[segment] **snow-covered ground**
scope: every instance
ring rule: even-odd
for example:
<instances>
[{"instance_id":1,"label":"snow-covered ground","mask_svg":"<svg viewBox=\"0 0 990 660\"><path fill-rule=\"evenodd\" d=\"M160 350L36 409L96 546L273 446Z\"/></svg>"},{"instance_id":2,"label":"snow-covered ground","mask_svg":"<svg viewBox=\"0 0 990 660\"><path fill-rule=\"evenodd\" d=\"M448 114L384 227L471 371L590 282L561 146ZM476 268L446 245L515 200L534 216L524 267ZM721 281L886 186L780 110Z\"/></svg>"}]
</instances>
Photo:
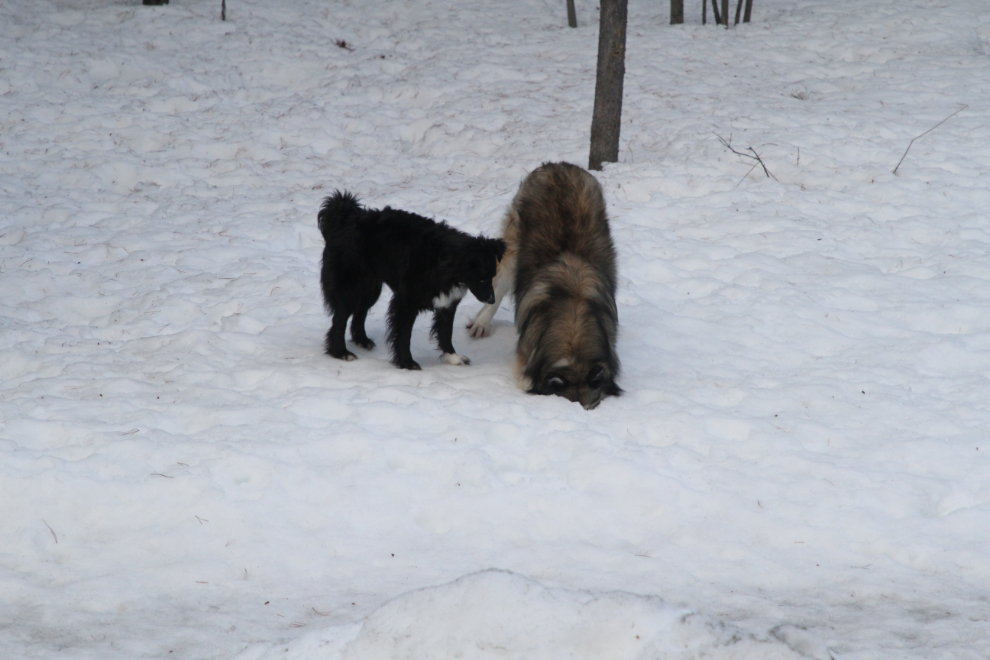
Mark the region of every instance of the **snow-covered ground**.
<instances>
[{"instance_id":1,"label":"snow-covered ground","mask_svg":"<svg viewBox=\"0 0 990 660\"><path fill-rule=\"evenodd\" d=\"M471 367L440 365L421 318L412 345L423 372L394 370L382 346L347 364L321 354L327 323L317 282L322 243L314 222L322 196L345 187L373 206L396 205L492 235L522 176L546 159L586 164L597 44L596 5L578 0L579 28L567 28L564 0L230 0L222 23L219 0L178 0L154 9L134 0L4 0L0 5L0 658L134 658L484 658L986 660L990 653L990 13L986 0L756 0L753 23L728 30L700 24L700 3L689 1L686 25L670 27L666 1L631 0L620 161L601 172L620 258L621 383L628 393L589 412L561 398L529 397L513 387L511 306L500 311L491 339L453 338ZM371 337L382 338L387 293L368 319ZM743 153L758 153L774 178L718 140ZM481 306L472 299L461 306L459 326Z\"/></svg>"}]
</instances>

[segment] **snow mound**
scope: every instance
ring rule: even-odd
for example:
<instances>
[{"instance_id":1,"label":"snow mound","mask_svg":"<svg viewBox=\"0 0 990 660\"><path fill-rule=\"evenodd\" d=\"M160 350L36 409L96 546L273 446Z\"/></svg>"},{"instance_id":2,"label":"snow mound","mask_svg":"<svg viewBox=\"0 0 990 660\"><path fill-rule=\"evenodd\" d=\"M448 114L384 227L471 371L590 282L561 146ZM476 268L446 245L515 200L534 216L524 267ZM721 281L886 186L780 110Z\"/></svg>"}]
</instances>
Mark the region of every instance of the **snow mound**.
<instances>
[{"instance_id":1,"label":"snow mound","mask_svg":"<svg viewBox=\"0 0 990 660\"><path fill-rule=\"evenodd\" d=\"M500 570L490 570L465 576L449 584L410 591L384 604L357 626L330 628L266 650L248 649L238 660L288 659L381 660L456 658L465 660L514 659L632 660L647 659L682 660L794 660L803 659L828 660L832 657L821 642L796 633L798 629L785 625L762 637L654 598L619 592L596 593L549 588L520 575ZM791 634L778 634L777 630L788 630Z\"/></svg>"}]
</instances>

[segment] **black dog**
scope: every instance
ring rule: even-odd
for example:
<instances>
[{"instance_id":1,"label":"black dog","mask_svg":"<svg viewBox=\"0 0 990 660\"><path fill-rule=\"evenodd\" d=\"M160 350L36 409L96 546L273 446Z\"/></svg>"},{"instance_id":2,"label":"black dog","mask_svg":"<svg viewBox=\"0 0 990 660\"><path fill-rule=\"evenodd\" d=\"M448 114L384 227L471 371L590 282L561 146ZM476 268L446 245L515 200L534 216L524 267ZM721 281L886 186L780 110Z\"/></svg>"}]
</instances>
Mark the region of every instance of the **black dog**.
<instances>
[{"instance_id":1,"label":"black dog","mask_svg":"<svg viewBox=\"0 0 990 660\"><path fill-rule=\"evenodd\" d=\"M379 298L383 282L394 292L388 310L388 341L394 366L406 369L421 369L410 353L411 332L417 315L422 311L434 310L434 319L431 332L447 364L470 364L468 359L455 353L451 340L455 310L468 289L481 302L494 303L493 279L498 263L505 251L505 243L500 239L470 236L445 224L411 213L387 207L381 210L364 209L353 194L338 191L325 199L318 216L318 224L326 243L323 255L321 283L325 304L332 317L332 325L326 336L326 354L340 359L353 360L357 357L345 347L345 326L351 316L351 337L355 344L369 351L376 344L367 336L364 325L368 310Z\"/></svg>"}]
</instances>

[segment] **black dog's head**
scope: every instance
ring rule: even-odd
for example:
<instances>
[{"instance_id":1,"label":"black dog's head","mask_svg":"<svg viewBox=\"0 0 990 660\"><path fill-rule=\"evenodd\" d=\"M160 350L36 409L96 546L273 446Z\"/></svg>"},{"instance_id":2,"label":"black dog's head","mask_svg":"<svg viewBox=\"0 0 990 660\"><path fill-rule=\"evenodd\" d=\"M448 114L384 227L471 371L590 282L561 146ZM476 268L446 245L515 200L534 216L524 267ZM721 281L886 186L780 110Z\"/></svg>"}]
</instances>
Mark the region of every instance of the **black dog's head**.
<instances>
[{"instance_id":1,"label":"black dog's head","mask_svg":"<svg viewBox=\"0 0 990 660\"><path fill-rule=\"evenodd\" d=\"M492 304L496 301L492 281L496 274L498 263L504 255L506 246L503 240L484 237L477 237L472 239L470 246L457 254L454 258L454 266L457 271L457 278L459 282L464 284L479 301L488 304Z\"/></svg>"}]
</instances>

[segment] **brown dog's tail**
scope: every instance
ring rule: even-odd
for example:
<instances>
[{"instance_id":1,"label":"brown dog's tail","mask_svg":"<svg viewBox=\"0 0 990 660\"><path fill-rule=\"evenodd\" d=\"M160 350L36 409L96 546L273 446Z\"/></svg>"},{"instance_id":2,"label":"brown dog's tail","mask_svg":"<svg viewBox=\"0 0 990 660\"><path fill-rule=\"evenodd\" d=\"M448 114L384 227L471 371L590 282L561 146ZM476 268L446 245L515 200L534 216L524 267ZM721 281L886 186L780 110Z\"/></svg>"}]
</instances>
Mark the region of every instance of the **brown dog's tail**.
<instances>
[{"instance_id":1,"label":"brown dog's tail","mask_svg":"<svg viewBox=\"0 0 990 660\"><path fill-rule=\"evenodd\" d=\"M327 243L331 235L342 228L352 226L354 221L364 210L356 196L346 191L337 190L333 195L325 198L318 215L318 226Z\"/></svg>"}]
</instances>

